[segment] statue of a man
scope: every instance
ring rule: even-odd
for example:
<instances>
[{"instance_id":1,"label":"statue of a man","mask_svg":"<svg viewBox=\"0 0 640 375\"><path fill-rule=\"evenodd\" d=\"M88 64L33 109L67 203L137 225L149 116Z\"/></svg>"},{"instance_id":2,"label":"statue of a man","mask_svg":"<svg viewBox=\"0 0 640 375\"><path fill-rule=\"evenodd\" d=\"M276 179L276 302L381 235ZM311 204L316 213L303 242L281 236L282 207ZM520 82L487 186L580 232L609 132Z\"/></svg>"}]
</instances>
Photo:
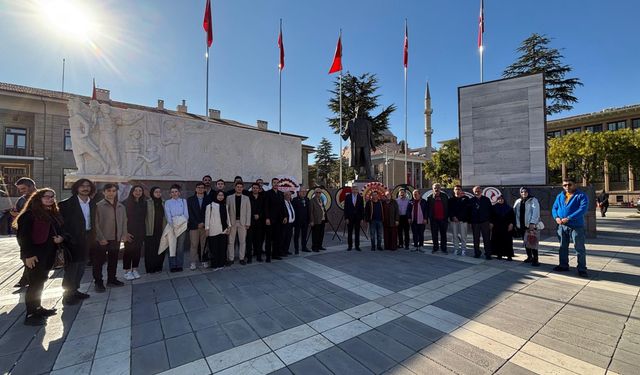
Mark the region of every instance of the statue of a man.
<instances>
[{"instance_id":1,"label":"statue of a man","mask_svg":"<svg viewBox=\"0 0 640 375\"><path fill-rule=\"evenodd\" d=\"M344 140L350 139L351 145L350 164L356 171L357 178L365 177L368 179L373 179L373 172L371 162L371 151L376 151L372 130L372 124L362 112L362 109L358 106L356 109L356 117L348 122L342 136Z\"/></svg>"}]
</instances>

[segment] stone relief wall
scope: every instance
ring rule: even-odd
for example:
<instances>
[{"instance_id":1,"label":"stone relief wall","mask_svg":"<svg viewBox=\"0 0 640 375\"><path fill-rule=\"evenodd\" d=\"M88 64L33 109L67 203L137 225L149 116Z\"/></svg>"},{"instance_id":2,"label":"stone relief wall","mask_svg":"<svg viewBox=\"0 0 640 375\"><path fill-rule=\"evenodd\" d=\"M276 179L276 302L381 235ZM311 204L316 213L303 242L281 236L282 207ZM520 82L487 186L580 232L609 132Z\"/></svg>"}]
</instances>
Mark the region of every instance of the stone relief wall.
<instances>
[{"instance_id":1,"label":"stone relief wall","mask_svg":"<svg viewBox=\"0 0 640 375\"><path fill-rule=\"evenodd\" d=\"M171 115L133 109L124 109L93 101L87 105L78 99L73 99L68 102L70 130L74 156L78 169L77 176L99 176L112 180L146 179L155 180L199 180L207 174L230 181L238 174L248 181L284 174L302 179L301 138L276 134L252 129L193 119L186 119Z\"/></svg>"}]
</instances>

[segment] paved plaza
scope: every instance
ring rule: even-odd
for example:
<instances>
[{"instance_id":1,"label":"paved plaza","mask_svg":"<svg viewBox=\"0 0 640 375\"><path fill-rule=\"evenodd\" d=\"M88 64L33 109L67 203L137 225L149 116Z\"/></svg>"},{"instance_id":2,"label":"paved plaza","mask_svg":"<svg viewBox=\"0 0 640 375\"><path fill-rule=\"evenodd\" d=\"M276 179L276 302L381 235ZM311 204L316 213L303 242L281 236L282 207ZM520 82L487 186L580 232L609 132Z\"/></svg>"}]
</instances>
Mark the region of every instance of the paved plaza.
<instances>
[{"instance_id":1,"label":"paved plaza","mask_svg":"<svg viewBox=\"0 0 640 375\"><path fill-rule=\"evenodd\" d=\"M633 217L634 210L617 210L598 222L600 237L587 243L589 279L578 278L575 271L559 274L550 271L557 263L557 245L553 237L542 242L541 268L533 268L522 263L523 249L517 244L518 257L512 262L445 255L422 254L401 250L394 252L346 251L346 244L328 240L327 252L293 257L267 264L236 265L220 271L201 270L148 275L102 294L93 293L87 271L83 286L92 297L78 306L62 306L60 272L54 272L45 289L43 305L59 309L44 328L24 326L24 295L15 293L14 285L22 272L15 238L0 238L0 371L16 374L268 374L428 374L531 374L640 374L640 304L637 300L640 287L640 217Z\"/></svg>"}]
</instances>

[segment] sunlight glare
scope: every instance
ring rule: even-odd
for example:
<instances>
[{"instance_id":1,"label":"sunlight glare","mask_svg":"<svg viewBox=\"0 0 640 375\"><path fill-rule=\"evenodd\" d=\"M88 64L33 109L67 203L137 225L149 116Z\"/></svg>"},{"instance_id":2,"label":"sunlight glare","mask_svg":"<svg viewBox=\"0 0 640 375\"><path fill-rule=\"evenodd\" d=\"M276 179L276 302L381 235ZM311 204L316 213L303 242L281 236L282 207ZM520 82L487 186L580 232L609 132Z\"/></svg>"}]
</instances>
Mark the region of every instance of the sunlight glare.
<instances>
[{"instance_id":1,"label":"sunlight glare","mask_svg":"<svg viewBox=\"0 0 640 375\"><path fill-rule=\"evenodd\" d=\"M91 16L91 12L78 1L70 0L40 0L35 4L43 17L54 30L63 36L81 41L91 40L92 34L95 32L96 24Z\"/></svg>"}]
</instances>

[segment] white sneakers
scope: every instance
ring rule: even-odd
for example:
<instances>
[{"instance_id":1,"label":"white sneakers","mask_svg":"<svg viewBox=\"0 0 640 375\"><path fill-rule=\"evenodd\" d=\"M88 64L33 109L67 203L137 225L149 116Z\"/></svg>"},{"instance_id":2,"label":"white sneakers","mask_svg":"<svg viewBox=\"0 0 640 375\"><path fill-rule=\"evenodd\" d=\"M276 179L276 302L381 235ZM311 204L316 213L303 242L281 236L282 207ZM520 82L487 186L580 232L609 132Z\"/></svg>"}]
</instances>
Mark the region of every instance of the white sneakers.
<instances>
[{"instance_id":1,"label":"white sneakers","mask_svg":"<svg viewBox=\"0 0 640 375\"><path fill-rule=\"evenodd\" d=\"M208 262L201 262L201 267L203 268L207 268L208 266Z\"/></svg>"},{"instance_id":2,"label":"white sneakers","mask_svg":"<svg viewBox=\"0 0 640 375\"><path fill-rule=\"evenodd\" d=\"M197 266L196 268L196 263L194 262L193 261L190 265L190 270L196 270Z\"/></svg>"},{"instance_id":3,"label":"white sneakers","mask_svg":"<svg viewBox=\"0 0 640 375\"><path fill-rule=\"evenodd\" d=\"M131 281L135 279L139 279L141 277L137 270L132 270L134 271L129 271L125 272L124 277L125 280Z\"/></svg>"}]
</instances>

